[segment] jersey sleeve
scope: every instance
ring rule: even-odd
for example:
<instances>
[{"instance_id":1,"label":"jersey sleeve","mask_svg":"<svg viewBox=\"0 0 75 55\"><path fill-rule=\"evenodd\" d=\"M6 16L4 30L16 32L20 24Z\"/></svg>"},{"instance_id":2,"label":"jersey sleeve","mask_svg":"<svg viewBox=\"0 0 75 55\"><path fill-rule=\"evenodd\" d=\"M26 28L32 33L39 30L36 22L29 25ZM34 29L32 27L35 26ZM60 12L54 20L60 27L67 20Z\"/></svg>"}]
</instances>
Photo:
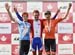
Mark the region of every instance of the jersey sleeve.
<instances>
[{"instance_id":1,"label":"jersey sleeve","mask_svg":"<svg viewBox=\"0 0 75 55\"><path fill-rule=\"evenodd\" d=\"M42 22L42 27L44 30L44 23L45 19L43 19Z\"/></svg>"},{"instance_id":2,"label":"jersey sleeve","mask_svg":"<svg viewBox=\"0 0 75 55\"><path fill-rule=\"evenodd\" d=\"M33 34L34 36L33 31L33 20L29 19L28 21L31 25L30 30L32 38L33 38Z\"/></svg>"},{"instance_id":3,"label":"jersey sleeve","mask_svg":"<svg viewBox=\"0 0 75 55\"><path fill-rule=\"evenodd\" d=\"M55 14L53 18L52 16L52 19L56 19L56 18L58 14Z\"/></svg>"},{"instance_id":4,"label":"jersey sleeve","mask_svg":"<svg viewBox=\"0 0 75 55\"><path fill-rule=\"evenodd\" d=\"M61 22L63 19L64 18L59 18L55 20L57 24L58 23Z\"/></svg>"},{"instance_id":5,"label":"jersey sleeve","mask_svg":"<svg viewBox=\"0 0 75 55\"><path fill-rule=\"evenodd\" d=\"M17 18L22 21L23 21L23 20L19 13L17 12L16 11Z\"/></svg>"},{"instance_id":6,"label":"jersey sleeve","mask_svg":"<svg viewBox=\"0 0 75 55\"><path fill-rule=\"evenodd\" d=\"M31 28L30 26L32 32L33 26L33 20L28 19L30 20L27 21L31 24Z\"/></svg>"},{"instance_id":7,"label":"jersey sleeve","mask_svg":"<svg viewBox=\"0 0 75 55\"><path fill-rule=\"evenodd\" d=\"M17 23L20 24L23 22L24 21L22 21L17 18L16 19Z\"/></svg>"}]
</instances>

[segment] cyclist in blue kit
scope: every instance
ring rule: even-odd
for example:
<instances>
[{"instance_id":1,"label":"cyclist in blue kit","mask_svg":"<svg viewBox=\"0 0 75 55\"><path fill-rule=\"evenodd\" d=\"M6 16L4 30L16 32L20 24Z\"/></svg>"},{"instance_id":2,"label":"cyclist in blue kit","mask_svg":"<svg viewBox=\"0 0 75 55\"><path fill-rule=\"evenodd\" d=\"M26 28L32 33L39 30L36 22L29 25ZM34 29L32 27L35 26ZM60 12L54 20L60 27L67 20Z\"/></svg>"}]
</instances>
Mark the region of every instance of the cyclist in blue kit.
<instances>
[{"instance_id":1,"label":"cyclist in blue kit","mask_svg":"<svg viewBox=\"0 0 75 55\"><path fill-rule=\"evenodd\" d=\"M28 23L28 13L26 12L25 11L22 15L23 21L20 21L17 17L16 19L12 17L12 16L9 10L10 8L8 4L5 4L5 7L9 15L11 20L18 24L19 32L20 36L19 40L20 38L20 54L18 55L28 55L29 50L30 46L30 31L31 25L32 24Z\"/></svg>"}]
</instances>

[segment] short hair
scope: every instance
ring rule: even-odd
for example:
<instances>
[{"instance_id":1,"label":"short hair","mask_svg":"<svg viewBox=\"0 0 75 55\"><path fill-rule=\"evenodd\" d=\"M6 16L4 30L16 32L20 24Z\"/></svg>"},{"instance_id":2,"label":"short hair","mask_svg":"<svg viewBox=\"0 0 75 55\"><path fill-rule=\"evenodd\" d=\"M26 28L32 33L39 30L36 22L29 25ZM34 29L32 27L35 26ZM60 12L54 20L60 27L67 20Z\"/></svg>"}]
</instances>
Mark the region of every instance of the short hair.
<instances>
[{"instance_id":1,"label":"short hair","mask_svg":"<svg viewBox=\"0 0 75 55\"><path fill-rule=\"evenodd\" d=\"M23 15L27 15L28 17L28 13L27 12L23 12L22 15L23 17Z\"/></svg>"},{"instance_id":2,"label":"short hair","mask_svg":"<svg viewBox=\"0 0 75 55\"><path fill-rule=\"evenodd\" d=\"M34 10L33 13L38 13L39 15L39 11L38 10Z\"/></svg>"}]
</instances>

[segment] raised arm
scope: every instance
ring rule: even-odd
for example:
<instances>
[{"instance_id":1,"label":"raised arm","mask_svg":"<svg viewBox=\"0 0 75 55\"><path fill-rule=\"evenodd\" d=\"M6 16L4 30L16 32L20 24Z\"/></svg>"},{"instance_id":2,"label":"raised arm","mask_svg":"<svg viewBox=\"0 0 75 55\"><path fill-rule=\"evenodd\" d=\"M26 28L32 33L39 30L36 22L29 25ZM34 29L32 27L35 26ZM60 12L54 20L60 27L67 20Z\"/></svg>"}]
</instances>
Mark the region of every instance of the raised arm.
<instances>
[{"instance_id":1,"label":"raised arm","mask_svg":"<svg viewBox=\"0 0 75 55\"><path fill-rule=\"evenodd\" d=\"M56 23L60 22L65 19L66 19L69 13L70 9L72 5L73 4L69 3L69 7L65 16L63 17L65 18L57 19Z\"/></svg>"},{"instance_id":2,"label":"raised arm","mask_svg":"<svg viewBox=\"0 0 75 55\"><path fill-rule=\"evenodd\" d=\"M5 7L9 15L11 20L15 22L18 22L14 19L16 18L13 18L11 14L9 8L10 10L10 7L6 2Z\"/></svg>"},{"instance_id":3,"label":"raised arm","mask_svg":"<svg viewBox=\"0 0 75 55\"><path fill-rule=\"evenodd\" d=\"M60 11L60 9L58 9L56 13L52 19L55 19Z\"/></svg>"},{"instance_id":4,"label":"raised arm","mask_svg":"<svg viewBox=\"0 0 75 55\"><path fill-rule=\"evenodd\" d=\"M19 13L18 12L16 7L14 5L14 10L17 16L20 21L24 21L23 20Z\"/></svg>"},{"instance_id":5,"label":"raised arm","mask_svg":"<svg viewBox=\"0 0 75 55\"><path fill-rule=\"evenodd\" d=\"M70 9L72 5L73 4L69 3L69 7L65 16L63 19L66 19L69 13Z\"/></svg>"},{"instance_id":6,"label":"raised arm","mask_svg":"<svg viewBox=\"0 0 75 55\"><path fill-rule=\"evenodd\" d=\"M11 14L9 10L10 8L10 7L6 2L5 7L9 15L11 20L15 22L15 21Z\"/></svg>"}]
</instances>

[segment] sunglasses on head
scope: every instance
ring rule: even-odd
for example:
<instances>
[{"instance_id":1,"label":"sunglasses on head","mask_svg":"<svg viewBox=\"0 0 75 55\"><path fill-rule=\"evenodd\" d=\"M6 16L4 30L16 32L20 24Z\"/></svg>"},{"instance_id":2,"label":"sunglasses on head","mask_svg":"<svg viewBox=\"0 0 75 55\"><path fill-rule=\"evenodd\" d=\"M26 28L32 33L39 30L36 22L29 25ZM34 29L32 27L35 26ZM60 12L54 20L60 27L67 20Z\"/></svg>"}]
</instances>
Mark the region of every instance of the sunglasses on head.
<instances>
[{"instance_id":1,"label":"sunglasses on head","mask_svg":"<svg viewBox=\"0 0 75 55\"><path fill-rule=\"evenodd\" d=\"M45 13L45 15L50 15L50 13Z\"/></svg>"}]
</instances>

